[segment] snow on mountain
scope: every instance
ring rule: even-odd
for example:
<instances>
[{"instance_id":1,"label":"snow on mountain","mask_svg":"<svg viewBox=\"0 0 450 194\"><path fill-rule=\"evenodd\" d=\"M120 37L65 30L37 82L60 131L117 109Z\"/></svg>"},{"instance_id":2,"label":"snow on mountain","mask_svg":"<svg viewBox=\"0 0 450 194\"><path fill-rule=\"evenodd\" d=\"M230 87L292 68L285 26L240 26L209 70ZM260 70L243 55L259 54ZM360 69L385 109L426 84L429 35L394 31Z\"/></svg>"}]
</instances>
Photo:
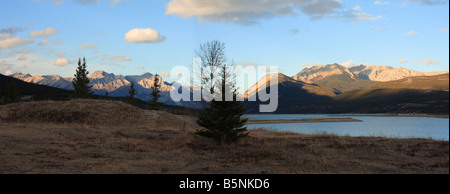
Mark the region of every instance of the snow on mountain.
<instances>
[{"instance_id":1,"label":"snow on mountain","mask_svg":"<svg viewBox=\"0 0 450 194\"><path fill-rule=\"evenodd\" d=\"M399 67L401 68L395 68L387 66L367 66L361 65L359 66L350 68L349 70L360 77L360 78L369 80L382 82L398 80L409 77L424 76L433 76L448 73L448 71L426 72L421 72L413 70L409 70L405 68Z\"/></svg>"},{"instance_id":2,"label":"snow on mountain","mask_svg":"<svg viewBox=\"0 0 450 194\"><path fill-rule=\"evenodd\" d=\"M296 80L302 81L308 83L314 83L321 80L325 79L329 77L338 75L345 76L351 79L356 80L360 78L364 80L368 80L380 82L392 81L401 79L409 77L422 76L431 76L443 74L448 73L448 71L428 72L422 72L411 70L404 68L395 68L387 66L366 66L362 65L350 68L337 64L331 64L333 65L319 66L315 66L310 68L306 68L299 73L292 77Z\"/></svg>"},{"instance_id":3,"label":"snow on mountain","mask_svg":"<svg viewBox=\"0 0 450 194\"><path fill-rule=\"evenodd\" d=\"M352 73L349 69L341 65L337 64L333 64L324 66L322 65L304 69L299 73L293 77L295 80L302 81L306 83L313 83L331 76L338 75L345 75L355 80L356 76L356 75Z\"/></svg>"},{"instance_id":4,"label":"snow on mountain","mask_svg":"<svg viewBox=\"0 0 450 194\"><path fill-rule=\"evenodd\" d=\"M103 95L107 92L113 97L123 97L128 96L128 90L131 82L135 82L136 92L137 92L136 97L142 100L147 101L151 99L151 88L154 83L154 75L147 73L140 75L132 75L126 76L109 73L102 71L96 71L88 76L94 94ZM57 75L37 76L33 76L29 74L17 73L10 76L27 82L69 90L73 90L72 82L73 78L63 78ZM198 107L195 102L174 102L170 97L170 91L175 89L170 83L164 82L162 78L158 77L161 81L161 97L160 101L169 105L174 105L192 107Z\"/></svg>"}]
</instances>

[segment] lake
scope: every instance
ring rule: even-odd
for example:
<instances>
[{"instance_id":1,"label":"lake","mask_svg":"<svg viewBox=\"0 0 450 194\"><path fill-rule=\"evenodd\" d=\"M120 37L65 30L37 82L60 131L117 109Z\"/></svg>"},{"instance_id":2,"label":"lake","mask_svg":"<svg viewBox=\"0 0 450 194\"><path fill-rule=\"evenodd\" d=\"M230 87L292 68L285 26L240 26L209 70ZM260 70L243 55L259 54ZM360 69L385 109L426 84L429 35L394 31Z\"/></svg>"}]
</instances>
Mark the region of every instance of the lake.
<instances>
[{"instance_id":1,"label":"lake","mask_svg":"<svg viewBox=\"0 0 450 194\"><path fill-rule=\"evenodd\" d=\"M449 118L415 117L400 117L381 115L330 115L299 114L295 115L245 115L244 117L252 119L297 119L320 118L352 118L362 120L362 122L344 122L322 123L288 123L266 124L251 124L247 125L249 130L253 129L264 128L270 130L289 132L295 132L305 134L323 134L321 133L333 134L341 136L369 136L380 137L403 138L431 138L437 140L442 140L449 141Z\"/></svg>"}]
</instances>

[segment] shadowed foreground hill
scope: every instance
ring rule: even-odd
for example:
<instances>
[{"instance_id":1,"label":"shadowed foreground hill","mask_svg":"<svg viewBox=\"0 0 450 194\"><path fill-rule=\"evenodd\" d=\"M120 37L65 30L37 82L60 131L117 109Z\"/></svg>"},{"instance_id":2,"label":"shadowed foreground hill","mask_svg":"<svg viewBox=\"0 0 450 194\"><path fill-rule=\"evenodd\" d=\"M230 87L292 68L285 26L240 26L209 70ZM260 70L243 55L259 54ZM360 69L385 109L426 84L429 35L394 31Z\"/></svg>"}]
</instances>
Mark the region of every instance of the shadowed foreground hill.
<instances>
[{"instance_id":1,"label":"shadowed foreground hill","mask_svg":"<svg viewBox=\"0 0 450 194\"><path fill-rule=\"evenodd\" d=\"M137 127L171 129L177 129L185 125L185 129L189 128L192 132L196 126L189 119L185 119L180 116L161 111L156 111L144 110L120 101L96 100L73 100L69 101L55 101L25 102L12 104L1 106L0 113L0 121L11 123L46 124L60 124L64 125L68 124L72 125L112 127Z\"/></svg>"},{"instance_id":2,"label":"shadowed foreground hill","mask_svg":"<svg viewBox=\"0 0 450 194\"><path fill-rule=\"evenodd\" d=\"M426 139L396 139L369 137L340 137L332 135L305 135L290 133L282 133L259 130L250 131L250 135L237 143L230 145L219 145L208 139L192 134L198 127L194 122L196 118L174 115L160 111L151 111L139 109L120 102L91 100L76 100L67 102L33 102L12 104L0 107L0 174L11 173L150 173L154 174L165 173L229 173L233 174L248 173L398 173L449 173L449 143L445 141L437 141ZM74 119L70 117L77 114L83 115Z\"/></svg>"},{"instance_id":3,"label":"shadowed foreground hill","mask_svg":"<svg viewBox=\"0 0 450 194\"><path fill-rule=\"evenodd\" d=\"M26 82L23 81L15 78L10 77L0 74L0 93L6 90L7 87L11 81L13 81L17 84L18 88L19 91L21 95L32 95L34 99L39 100L44 99L63 100L68 99L70 95L69 91L52 87L43 85L39 85Z\"/></svg>"}]
</instances>

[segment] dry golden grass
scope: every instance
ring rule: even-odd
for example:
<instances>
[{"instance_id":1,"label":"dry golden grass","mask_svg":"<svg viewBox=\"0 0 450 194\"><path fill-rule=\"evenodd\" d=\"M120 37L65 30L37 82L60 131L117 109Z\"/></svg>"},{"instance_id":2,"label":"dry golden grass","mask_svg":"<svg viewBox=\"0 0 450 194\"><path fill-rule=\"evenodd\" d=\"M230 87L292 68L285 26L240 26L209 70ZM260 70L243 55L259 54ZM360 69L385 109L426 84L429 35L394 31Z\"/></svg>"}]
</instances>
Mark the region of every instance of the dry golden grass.
<instances>
[{"instance_id":1,"label":"dry golden grass","mask_svg":"<svg viewBox=\"0 0 450 194\"><path fill-rule=\"evenodd\" d=\"M184 126L185 130L195 131L196 125L190 119L160 111L156 111L144 110L119 101L95 100L87 100L55 101L27 102L17 103L4 106L0 106L0 121L11 123L55 124L71 124L87 126L100 126L119 127L121 126L143 128L141 127L153 127L165 129L179 128Z\"/></svg>"},{"instance_id":2,"label":"dry golden grass","mask_svg":"<svg viewBox=\"0 0 450 194\"><path fill-rule=\"evenodd\" d=\"M283 133L260 130L251 131L249 137L243 139L236 144L228 145L219 145L208 139L191 134L198 127L191 122L195 119L176 116L169 113L139 110L142 117L138 122L120 122L116 125L101 125L100 119L97 123L88 122L81 124L52 122L48 123L36 120L32 123L19 121L9 122L4 109L13 110L14 104L7 107L0 107L1 120L0 125L0 174L7 173L166 173L229 173L233 174L248 173L410 173L449 173L449 142L424 139L399 139L360 137L340 137L332 135L304 135L292 133ZM124 103L116 106L128 107ZM97 102L109 104L113 102ZM63 103L79 103L77 102L62 102ZM113 113L118 110L109 110ZM18 104L24 107L28 105Z\"/></svg>"}]
</instances>

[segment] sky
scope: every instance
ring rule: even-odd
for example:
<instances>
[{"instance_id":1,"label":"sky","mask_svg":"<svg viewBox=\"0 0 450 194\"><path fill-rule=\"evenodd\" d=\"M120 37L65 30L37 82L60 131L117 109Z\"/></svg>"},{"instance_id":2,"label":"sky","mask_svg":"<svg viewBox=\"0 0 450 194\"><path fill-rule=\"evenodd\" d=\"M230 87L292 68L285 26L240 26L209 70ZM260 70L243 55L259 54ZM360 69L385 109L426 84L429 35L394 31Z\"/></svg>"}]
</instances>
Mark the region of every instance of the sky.
<instances>
[{"instance_id":1,"label":"sky","mask_svg":"<svg viewBox=\"0 0 450 194\"><path fill-rule=\"evenodd\" d=\"M74 75L78 58L86 57L89 72L103 70L110 73L126 75L139 75L146 72L157 73L167 76L174 66L191 66L196 51L202 43L216 39L225 43L227 59L241 65L270 66L278 66L281 72L291 77L307 67L337 63L348 67L362 64L369 65L400 67L427 72L449 70L449 9L448 0L395 0L385 1L363 0L356 1L334 0L13 0L0 0L0 73L7 74L18 72L29 73L33 75L48 75L57 74L67 78Z\"/></svg>"}]
</instances>

